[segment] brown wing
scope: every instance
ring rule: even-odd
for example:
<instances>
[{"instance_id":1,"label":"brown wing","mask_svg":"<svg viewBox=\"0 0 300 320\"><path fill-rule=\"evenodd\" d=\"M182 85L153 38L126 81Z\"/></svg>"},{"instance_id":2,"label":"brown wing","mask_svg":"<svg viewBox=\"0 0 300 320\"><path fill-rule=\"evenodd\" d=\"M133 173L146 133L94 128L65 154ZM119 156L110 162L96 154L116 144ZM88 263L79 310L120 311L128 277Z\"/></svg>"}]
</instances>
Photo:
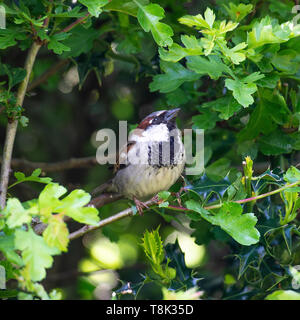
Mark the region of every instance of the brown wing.
<instances>
[{"instance_id":1,"label":"brown wing","mask_svg":"<svg viewBox=\"0 0 300 320\"><path fill-rule=\"evenodd\" d=\"M129 151L133 146L136 142L134 141L128 141L128 143L122 147L117 156L116 163L114 166L114 168L113 172L115 173L119 170L127 166L128 164L126 160L127 160L127 156ZM120 163L120 157L122 157L122 160L125 160L125 163Z\"/></svg>"}]
</instances>

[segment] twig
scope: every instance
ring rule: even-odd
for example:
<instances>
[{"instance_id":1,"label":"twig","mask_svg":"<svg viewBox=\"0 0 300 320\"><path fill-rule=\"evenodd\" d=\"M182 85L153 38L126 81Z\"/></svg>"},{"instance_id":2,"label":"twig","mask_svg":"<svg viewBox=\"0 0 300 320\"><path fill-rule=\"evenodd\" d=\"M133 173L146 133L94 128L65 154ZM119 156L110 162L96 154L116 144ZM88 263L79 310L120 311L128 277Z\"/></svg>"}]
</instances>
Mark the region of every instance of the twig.
<instances>
[{"instance_id":1,"label":"twig","mask_svg":"<svg viewBox=\"0 0 300 320\"><path fill-rule=\"evenodd\" d=\"M69 59L62 59L64 60L60 60L40 76L29 84L27 91L31 91L32 90L41 84L47 81L47 79L53 75L59 70L67 64L69 63Z\"/></svg>"},{"instance_id":2,"label":"twig","mask_svg":"<svg viewBox=\"0 0 300 320\"><path fill-rule=\"evenodd\" d=\"M119 220L133 215L133 211L132 208L128 208L112 216L102 220L96 225L95 226L87 225L84 226L80 229L74 232L69 235L69 239L72 240L80 237L87 233L92 231L103 227L109 224ZM148 206L150 206L156 203L156 201L150 200L144 203Z\"/></svg>"},{"instance_id":3,"label":"twig","mask_svg":"<svg viewBox=\"0 0 300 320\"><path fill-rule=\"evenodd\" d=\"M32 162L25 159L11 159L11 167L15 169L18 168L28 172L38 168L45 172L54 172L66 170L76 168L81 168L94 166L98 164L96 157L92 157L72 158L67 160L59 161L51 163L43 162ZM0 158L0 164L2 161Z\"/></svg>"},{"instance_id":4,"label":"twig","mask_svg":"<svg viewBox=\"0 0 300 320\"><path fill-rule=\"evenodd\" d=\"M90 201L89 205L92 205L96 207L96 208L100 208L106 204L114 202L122 198L123 198L123 196L119 194L115 193L104 193L99 196L94 198Z\"/></svg>"},{"instance_id":5,"label":"twig","mask_svg":"<svg viewBox=\"0 0 300 320\"><path fill-rule=\"evenodd\" d=\"M51 163L45 162L36 162L30 161L26 159L14 158L11 161L11 167L15 169L21 169L25 171L25 172L29 172L35 169L39 168L43 171L48 172L54 172L72 169L77 168L86 168L94 166L98 164L98 163L95 157L89 156L91 157L72 158L65 160L55 162ZM263 162L259 163L256 163L254 170L255 174L260 174L267 170L271 165L267 162ZM299 165L299 159L291 164L295 166ZM243 167L241 166L236 167L239 171L243 171ZM0 157L0 164L2 163L2 159ZM1 113L1 107L0 110Z\"/></svg>"},{"instance_id":6,"label":"twig","mask_svg":"<svg viewBox=\"0 0 300 320\"><path fill-rule=\"evenodd\" d=\"M16 119L8 123L6 133L1 171L0 192L0 207L3 209L6 203L6 199L7 189L9 178L10 167L14 142L16 134L18 124L18 120ZM25 63L26 76L19 86L17 94L16 105L22 106L27 88L30 76L36 56L41 46L40 43L33 42L33 43L28 53Z\"/></svg>"},{"instance_id":7,"label":"twig","mask_svg":"<svg viewBox=\"0 0 300 320\"><path fill-rule=\"evenodd\" d=\"M279 193L289 188L296 186L300 184L300 180L293 183L269 192L263 194L248 198L234 201L231 202L239 203L240 204L249 202L256 201L263 198ZM219 204L206 207L203 208L207 210L208 210L220 208L222 205L222 203Z\"/></svg>"},{"instance_id":8,"label":"twig","mask_svg":"<svg viewBox=\"0 0 300 320\"><path fill-rule=\"evenodd\" d=\"M110 217L100 221L97 225L93 226L87 225L84 226L80 229L74 232L69 235L69 239L72 240L82 236L92 231L103 227L113 222L117 221L126 217L132 216L133 214L132 208L128 208ZM231 201L237 203L241 203L239 204L255 201L273 195L300 184L300 180L293 183L277 189L270 192L253 197L235 201ZM223 202L218 204L204 207L204 209L208 210L217 209L223 206ZM179 211L192 211L187 208L183 207L168 206L169 209ZM145 204L150 206L157 203L152 200L148 200Z\"/></svg>"},{"instance_id":9,"label":"twig","mask_svg":"<svg viewBox=\"0 0 300 320\"><path fill-rule=\"evenodd\" d=\"M83 22L84 20L88 18L90 14L88 13L86 13L83 17L79 18L75 21L63 29L58 32L58 33L67 32L74 28L75 27L79 24Z\"/></svg>"}]
</instances>

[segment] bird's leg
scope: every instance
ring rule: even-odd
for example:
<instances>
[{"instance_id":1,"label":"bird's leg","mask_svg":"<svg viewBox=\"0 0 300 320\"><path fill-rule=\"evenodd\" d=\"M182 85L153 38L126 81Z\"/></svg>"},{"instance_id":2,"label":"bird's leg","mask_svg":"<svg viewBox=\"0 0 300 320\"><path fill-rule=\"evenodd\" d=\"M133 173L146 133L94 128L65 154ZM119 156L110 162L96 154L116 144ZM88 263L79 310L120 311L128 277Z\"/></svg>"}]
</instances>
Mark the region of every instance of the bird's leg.
<instances>
[{"instance_id":1,"label":"bird's leg","mask_svg":"<svg viewBox=\"0 0 300 320\"><path fill-rule=\"evenodd\" d=\"M142 217L143 213L143 208L145 208L149 209L149 207L143 202L142 202L136 198L134 197L133 199L135 203L137 209L139 213L139 215L141 215Z\"/></svg>"},{"instance_id":2,"label":"bird's leg","mask_svg":"<svg viewBox=\"0 0 300 320\"><path fill-rule=\"evenodd\" d=\"M183 181L183 185L179 190L178 192L174 193L174 197L175 196L178 203L180 207L182 206L181 197L180 197L182 192L186 191L187 190L186 187L186 183L184 178L181 174L180 178L181 177Z\"/></svg>"},{"instance_id":3,"label":"bird's leg","mask_svg":"<svg viewBox=\"0 0 300 320\"><path fill-rule=\"evenodd\" d=\"M152 202L159 204L165 201L163 199L159 199L159 198L158 194L154 196L149 200Z\"/></svg>"}]
</instances>

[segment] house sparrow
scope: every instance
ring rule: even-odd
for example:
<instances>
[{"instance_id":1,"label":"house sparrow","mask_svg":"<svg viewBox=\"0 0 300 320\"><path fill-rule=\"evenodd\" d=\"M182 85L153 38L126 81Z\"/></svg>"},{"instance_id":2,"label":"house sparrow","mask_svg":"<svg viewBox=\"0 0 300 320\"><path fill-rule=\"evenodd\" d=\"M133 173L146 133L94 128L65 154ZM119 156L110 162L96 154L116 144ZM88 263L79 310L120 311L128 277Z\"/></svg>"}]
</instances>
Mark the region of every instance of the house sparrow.
<instances>
[{"instance_id":1,"label":"house sparrow","mask_svg":"<svg viewBox=\"0 0 300 320\"><path fill-rule=\"evenodd\" d=\"M142 201L148 200L159 192L164 190L168 190L176 181L180 177L185 165L185 152L181 137L181 133L176 124L176 117L180 109L178 109L156 111L152 113L143 119L136 129L129 134L127 145L120 150L118 159L114 169L115 175L113 179L106 184L97 188L96 192L115 192L127 198L134 200L140 214L142 214L142 206L146 207Z\"/></svg>"}]
</instances>

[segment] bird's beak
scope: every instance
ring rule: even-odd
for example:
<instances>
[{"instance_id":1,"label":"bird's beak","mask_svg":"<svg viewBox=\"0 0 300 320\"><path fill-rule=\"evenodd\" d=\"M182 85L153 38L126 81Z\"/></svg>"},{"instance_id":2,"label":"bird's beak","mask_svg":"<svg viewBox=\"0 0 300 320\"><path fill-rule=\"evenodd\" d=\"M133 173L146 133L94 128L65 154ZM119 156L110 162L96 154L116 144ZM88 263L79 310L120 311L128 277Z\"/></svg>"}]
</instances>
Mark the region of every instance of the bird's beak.
<instances>
[{"instance_id":1,"label":"bird's beak","mask_svg":"<svg viewBox=\"0 0 300 320\"><path fill-rule=\"evenodd\" d=\"M169 120L175 119L178 114L180 110L180 108L175 108L177 109L168 110L165 115L165 120L167 121L171 121Z\"/></svg>"}]
</instances>

